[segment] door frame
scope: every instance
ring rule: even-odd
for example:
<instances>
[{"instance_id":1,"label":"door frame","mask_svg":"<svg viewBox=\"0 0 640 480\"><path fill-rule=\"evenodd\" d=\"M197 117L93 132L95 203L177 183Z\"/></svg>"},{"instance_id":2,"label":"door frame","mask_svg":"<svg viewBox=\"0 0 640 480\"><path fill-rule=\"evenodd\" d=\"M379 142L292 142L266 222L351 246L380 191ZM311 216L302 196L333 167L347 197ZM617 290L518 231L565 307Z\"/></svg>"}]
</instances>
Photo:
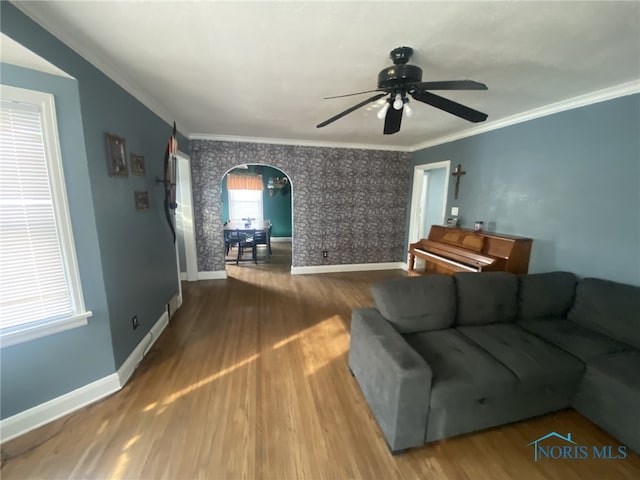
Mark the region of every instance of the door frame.
<instances>
[{"instance_id":1,"label":"door frame","mask_svg":"<svg viewBox=\"0 0 640 480\"><path fill-rule=\"evenodd\" d=\"M177 179L180 184L180 198L176 198L181 210L182 229L184 237L184 244L186 264L186 281L198 281L197 253L193 205L190 158L186 153L178 151L176 155L177 159L176 165L177 171ZM176 219L176 228L177 224L178 219Z\"/></svg>"},{"instance_id":2,"label":"door frame","mask_svg":"<svg viewBox=\"0 0 640 480\"><path fill-rule=\"evenodd\" d=\"M449 186L451 173L451 160L443 161L414 166L413 179L413 184L411 200L410 221L409 226L407 252L409 251L409 244L414 243L419 240L420 225L419 224L421 203L425 189L424 184L424 173L433 169L446 168L445 177L445 182L443 195L442 224L445 220ZM407 264L409 259L409 253L407 259Z\"/></svg>"}]
</instances>

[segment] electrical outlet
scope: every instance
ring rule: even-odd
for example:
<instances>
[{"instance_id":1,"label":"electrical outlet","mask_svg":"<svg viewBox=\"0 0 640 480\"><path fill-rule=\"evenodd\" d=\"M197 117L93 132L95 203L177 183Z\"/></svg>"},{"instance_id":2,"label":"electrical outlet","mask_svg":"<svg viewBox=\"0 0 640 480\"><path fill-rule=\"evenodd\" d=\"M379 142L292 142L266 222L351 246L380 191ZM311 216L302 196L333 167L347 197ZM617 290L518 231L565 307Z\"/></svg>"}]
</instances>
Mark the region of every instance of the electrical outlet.
<instances>
[{"instance_id":1,"label":"electrical outlet","mask_svg":"<svg viewBox=\"0 0 640 480\"><path fill-rule=\"evenodd\" d=\"M328 252L327 250L323 250L322 253L322 257L326 259L327 257L328 259Z\"/></svg>"},{"instance_id":2,"label":"electrical outlet","mask_svg":"<svg viewBox=\"0 0 640 480\"><path fill-rule=\"evenodd\" d=\"M132 322L132 326L133 330L136 330L138 328L139 324L138 318L137 315L134 315L131 320Z\"/></svg>"},{"instance_id":3,"label":"electrical outlet","mask_svg":"<svg viewBox=\"0 0 640 480\"><path fill-rule=\"evenodd\" d=\"M451 210L451 215L454 216L458 216L459 214L459 208L457 207L452 207Z\"/></svg>"}]
</instances>

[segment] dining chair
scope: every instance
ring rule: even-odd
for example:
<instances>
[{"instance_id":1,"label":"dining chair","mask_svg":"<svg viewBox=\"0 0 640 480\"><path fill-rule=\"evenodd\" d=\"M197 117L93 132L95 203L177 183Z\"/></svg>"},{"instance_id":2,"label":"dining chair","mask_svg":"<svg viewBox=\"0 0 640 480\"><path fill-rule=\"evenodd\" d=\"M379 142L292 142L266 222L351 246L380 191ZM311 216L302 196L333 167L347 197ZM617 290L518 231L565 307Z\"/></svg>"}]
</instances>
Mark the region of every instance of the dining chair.
<instances>
[{"instance_id":1,"label":"dining chair","mask_svg":"<svg viewBox=\"0 0 640 480\"><path fill-rule=\"evenodd\" d=\"M228 256L231 248L237 247L239 239L237 230L224 230L224 238L225 256Z\"/></svg>"},{"instance_id":2,"label":"dining chair","mask_svg":"<svg viewBox=\"0 0 640 480\"><path fill-rule=\"evenodd\" d=\"M236 260L236 265L238 265L240 261L254 261L257 265L257 248L255 240L255 230L235 230L238 240L238 254ZM251 248L252 252L252 256L251 260L247 259L242 259L242 255L246 249Z\"/></svg>"},{"instance_id":3,"label":"dining chair","mask_svg":"<svg viewBox=\"0 0 640 480\"><path fill-rule=\"evenodd\" d=\"M270 237L272 225L270 222L268 228L265 230L256 230L254 238L256 246L261 245L266 245L269 258L272 254L270 242Z\"/></svg>"}]
</instances>

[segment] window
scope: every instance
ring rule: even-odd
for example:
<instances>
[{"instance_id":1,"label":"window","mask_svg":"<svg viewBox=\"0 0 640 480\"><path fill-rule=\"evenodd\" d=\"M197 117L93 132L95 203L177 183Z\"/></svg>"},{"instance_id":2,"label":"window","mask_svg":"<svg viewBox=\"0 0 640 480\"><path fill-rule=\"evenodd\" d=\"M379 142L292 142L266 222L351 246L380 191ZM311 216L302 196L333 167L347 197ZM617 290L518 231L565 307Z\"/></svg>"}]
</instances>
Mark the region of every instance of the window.
<instances>
[{"instance_id":1,"label":"window","mask_svg":"<svg viewBox=\"0 0 640 480\"><path fill-rule=\"evenodd\" d=\"M86 324L91 313L85 310L75 253L60 154L53 96L49 94L1 85L0 113L0 345L4 347Z\"/></svg>"},{"instance_id":2,"label":"window","mask_svg":"<svg viewBox=\"0 0 640 480\"><path fill-rule=\"evenodd\" d=\"M228 190L229 210L229 214L231 219L237 220L245 218L251 218L259 222L263 221L263 190L248 190L242 189L240 190Z\"/></svg>"}]
</instances>

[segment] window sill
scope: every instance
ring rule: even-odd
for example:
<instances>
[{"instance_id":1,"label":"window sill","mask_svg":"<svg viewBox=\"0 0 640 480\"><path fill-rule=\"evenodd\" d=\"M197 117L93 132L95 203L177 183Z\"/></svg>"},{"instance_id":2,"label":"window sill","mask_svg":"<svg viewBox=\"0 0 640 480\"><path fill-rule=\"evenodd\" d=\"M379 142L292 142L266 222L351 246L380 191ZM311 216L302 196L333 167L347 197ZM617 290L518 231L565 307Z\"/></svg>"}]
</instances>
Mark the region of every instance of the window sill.
<instances>
[{"instance_id":1,"label":"window sill","mask_svg":"<svg viewBox=\"0 0 640 480\"><path fill-rule=\"evenodd\" d=\"M28 325L16 327L5 331L0 331L0 348L3 348L33 340L39 338L86 325L88 324L88 318L92 316L92 312L88 311L73 316L37 325Z\"/></svg>"}]
</instances>

